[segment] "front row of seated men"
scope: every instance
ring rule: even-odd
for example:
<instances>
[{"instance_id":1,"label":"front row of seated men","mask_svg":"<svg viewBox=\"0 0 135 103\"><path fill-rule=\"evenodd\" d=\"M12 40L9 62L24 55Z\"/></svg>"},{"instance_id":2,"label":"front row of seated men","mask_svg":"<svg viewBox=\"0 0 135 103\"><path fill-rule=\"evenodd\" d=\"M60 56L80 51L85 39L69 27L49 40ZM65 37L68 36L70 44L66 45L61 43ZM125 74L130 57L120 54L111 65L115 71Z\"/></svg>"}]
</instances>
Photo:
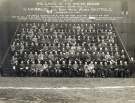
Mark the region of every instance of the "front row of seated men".
<instances>
[{"instance_id":1,"label":"front row of seated men","mask_svg":"<svg viewBox=\"0 0 135 103\"><path fill-rule=\"evenodd\" d=\"M44 76L51 77L129 77L131 74L129 69L128 68L128 63L126 60L125 62L121 61L117 62L98 62L94 61L88 62L76 61L56 61L55 63L50 60L49 61L45 61L42 65L40 61L37 62L37 63L34 61L30 63L29 61L26 63L23 62L25 61L21 61L21 64L17 63L12 67L14 76L33 76L40 77Z\"/></svg>"}]
</instances>

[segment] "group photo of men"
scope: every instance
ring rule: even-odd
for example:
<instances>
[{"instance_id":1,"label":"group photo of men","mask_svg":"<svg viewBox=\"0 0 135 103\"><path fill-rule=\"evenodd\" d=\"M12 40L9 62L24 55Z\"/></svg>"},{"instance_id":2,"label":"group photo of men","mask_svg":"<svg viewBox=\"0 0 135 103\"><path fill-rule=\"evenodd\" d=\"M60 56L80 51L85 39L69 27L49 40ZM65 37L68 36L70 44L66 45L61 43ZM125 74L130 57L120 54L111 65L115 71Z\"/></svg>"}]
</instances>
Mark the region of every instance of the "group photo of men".
<instances>
[{"instance_id":1,"label":"group photo of men","mask_svg":"<svg viewBox=\"0 0 135 103\"><path fill-rule=\"evenodd\" d=\"M57 22L28 22L24 23L21 23L16 33L10 46L10 50L9 54L11 59L10 60L10 71L9 76L34 77L130 77L132 73L128 66L130 62L128 57L124 49L121 45L116 32L114 28L112 23L97 23L99 22L91 23L77 23Z\"/></svg>"}]
</instances>

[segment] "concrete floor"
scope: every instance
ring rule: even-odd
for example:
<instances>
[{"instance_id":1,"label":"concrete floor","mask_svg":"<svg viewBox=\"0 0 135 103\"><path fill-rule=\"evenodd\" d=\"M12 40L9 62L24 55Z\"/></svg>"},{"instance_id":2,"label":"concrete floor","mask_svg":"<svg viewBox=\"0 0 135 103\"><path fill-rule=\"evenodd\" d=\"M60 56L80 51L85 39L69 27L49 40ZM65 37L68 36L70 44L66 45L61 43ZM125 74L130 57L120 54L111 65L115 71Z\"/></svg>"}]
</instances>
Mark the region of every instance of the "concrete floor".
<instances>
[{"instance_id":1,"label":"concrete floor","mask_svg":"<svg viewBox=\"0 0 135 103\"><path fill-rule=\"evenodd\" d=\"M135 79L131 78L125 79L116 79L110 78L112 79L90 78L0 78L0 103L135 103Z\"/></svg>"}]
</instances>

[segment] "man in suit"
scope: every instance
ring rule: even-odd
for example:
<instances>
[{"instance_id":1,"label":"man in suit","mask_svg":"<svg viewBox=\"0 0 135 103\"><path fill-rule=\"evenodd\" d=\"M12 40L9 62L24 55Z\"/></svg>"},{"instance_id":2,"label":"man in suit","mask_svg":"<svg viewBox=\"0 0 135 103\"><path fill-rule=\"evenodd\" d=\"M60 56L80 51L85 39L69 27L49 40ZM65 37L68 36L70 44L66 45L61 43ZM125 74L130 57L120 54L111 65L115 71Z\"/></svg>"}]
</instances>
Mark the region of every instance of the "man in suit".
<instances>
[{"instance_id":1,"label":"man in suit","mask_svg":"<svg viewBox=\"0 0 135 103\"><path fill-rule=\"evenodd\" d=\"M78 76L78 71L79 67L77 61L75 61L73 65L74 75L74 76Z\"/></svg>"}]
</instances>

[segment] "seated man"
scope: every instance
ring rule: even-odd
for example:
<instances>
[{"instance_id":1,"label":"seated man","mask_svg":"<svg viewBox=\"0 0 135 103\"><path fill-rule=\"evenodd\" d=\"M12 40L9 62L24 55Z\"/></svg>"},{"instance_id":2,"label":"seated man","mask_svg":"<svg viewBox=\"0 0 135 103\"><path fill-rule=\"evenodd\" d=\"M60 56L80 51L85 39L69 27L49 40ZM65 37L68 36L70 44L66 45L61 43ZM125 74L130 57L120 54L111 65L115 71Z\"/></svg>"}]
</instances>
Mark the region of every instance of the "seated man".
<instances>
[{"instance_id":1,"label":"seated man","mask_svg":"<svg viewBox=\"0 0 135 103\"><path fill-rule=\"evenodd\" d=\"M49 66L48 67L49 71L49 75L50 77L54 77L55 75L55 70L54 65L52 61L53 60L49 60Z\"/></svg>"},{"instance_id":2,"label":"seated man","mask_svg":"<svg viewBox=\"0 0 135 103\"><path fill-rule=\"evenodd\" d=\"M50 53L48 56L49 59L53 61L55 60L54 54L53 54L51 50Z\"/></svg>"},{"instance_id":3,"label":"seated man","mask_svg":"<svg viewBox=\"0 0 135 103\"><path fill-rule=\"evenodd\" d=\"M84 65L85 77L89 77L89 76L88 63L86 61Z\"/></svg>"},{"instance_id":4,"label":"seated man","mask_svg":"<svg viewBox=\"0 0 135 103\"><path fill-rule=\"evenodd\" d=\"M49 67L48 69L49 66L47 62L45 60L45 62L42 66L43 72L43 76L49 76Z\"/></svg>"},{"instance_id":5,"label":"seated man","mask_svg":"<svg viewBox=\"0 0 135 103\"><path fill-rule=\"evenodd\" d=\"M23 77L25 74L25 65L23 60L22 60L19 66L20 67L19 70L19 76Z\"/></svg>"},{"instance_id":6,"label":"seated man","mask_svg":"<svg viewBox=\"0 0 135 103\"><path fill-rule=\"evenodd\" d=\"M114 77L115 64L111 61L110 62L109 60L108 65L109 69L108 67L109 73L109 77Z\"/></svg>"},{"instance_id":7,"label":"seated man","mask_svg":"<svg viewBox=\"0 0 135 103\"><path fill-rule=\"evenodd\" d=\"M124 72L124 77L129 77L130 75L130 69L128 67L128 62L126 60L123 65L124 65L124 69L125 73Z\"/></svg>"},{"instance_id":8,"label":"seated man","mask_svg":"<svg viewBox=\"0 0 135 103\"><path fill-rule=\"evenodd\" d=\"M42 64L43 62L44 56L42 51L40 51L40 55L39 53L38 58L41 62Z\"/></svg>"},{"instance_id":9,"label":"seated man","mask_svg":"<svg viewBox=\"0 0 135 103\"><path fill-rule=\"evenodd\" d=\"M62 75L61 65L59 61L57 61L55 65L55 68L56 76L59 77Z\"/></svg>"},{"instance_id":10,"label":"seated man","mask_svg":"<svg viewBox=\"0 0 135 103\"><path fill-rule=\"evenodd\" d=\"M67 68L68 76L71 77L73 76L73 68L72 61L70 59L68 62Z\"/></svg>"},{"instance_id":11,"label":"seated man","mask_svg":"<svg viewBox=\"0 0 135 103\"><path fill-rule=\"evenodd\" d=\"M114 76L117 77L119 76L119 68L117 60L114 64L114 69L115 67L114 72Z\"/></svg>"},{"instance_id":12,"label":"seated man","mask_svg":"<svg viewBox=\"0 0 135 103\"><path fill-rule=\"evenodd\" d=\"M119 67L119 75L120 77L124 77L125 74L123 73L125 72L124 69L123 61L120 60Z\"/></svg>"},{"instance_id":13,"label":"seated man","mask_svg":"<svg viewBox=\"0 0 135 103\"><path fill-rule=\"evenodd\" d=\"M105 60L107 61L111 61L112 59L111 55L110 55L108 51L105 56Z\"/></svg>"},{"instance_id":14,"label":"seated man","mask_svg":"<svg viewBox=\"0 0 135 103\"><path fill-rule=\"evenodd\" d=\"M37 67L37 72L36 76L40 76L41 77L43 73L43 70L42 65L40 60L38 60L38 63L36 67Z\"/></svg>"},{"instance_id":15,"label":"seated man","mask_svg":"<svg viewBox=\"0 0 135 103\"><path fill-rule=\"evenodd\" d=\"M74 75L73 73L74 76L78 76L78 72L79 66L76 60L73 65L73 69Z\"/></svg>"},{"instance_id":16,"label":"seated man","mask_svg":"<svg viewBox=\"0 0 135 103\"><path fill-rule=\"evenodd\" d=\"M33 61L34 60L34 56L32 52L30 52L29 56L28 54L29 59Z\"/></svg>"},{"instance_id":17,"label":"seated man","mask_svg":"<svg viewBox=\"0 0 135 103\"><path fill-rule=\"evenodd\" d=\"M62 76L65 77L67 76L67 66L65 60L62 60L61 68L62 72Z\"/></svg>"},{"instance_id":18,"label":"seated man","mask_svg":"<svg viewBox=\"0 0 135 103\"><path fill-rule=\"evenodd\" d=\"M36 65L35 61L32 61L31 68L31 76L36 76L37 72L36 74Z\"/></svg>"},{"instance_id":19,"label":"seated man","mask_svg":"<svg viewBox=\"0 0 135 103\"><path fill-rule=\"evenodd\" d=\"M82 61L80 59L79 62L79 67L78 72L78 76L83 77L85 76L85 72L83 66L84 66Z\"/></svg>"},{"instance_id":20,"label":"seated man","mask_svg":"<svg viewBox=\"0 0 135 103\"><path fill-rule=\"evenodd\" d=\"M36 34L32 39L33 42L36 43L38 42L38 40L36 36Z\"/></svg>"},{"instance_id":21,"label":"seated man","mask_svg":"<svg viewBox=\"0 0 135 103\"><path fill-rule=\"evenodd\" d=\"M105 77L104 70L104 66L102 61L100 61L99 64L98 69L99 77L103 77L104 78Z\"/></svg>"},{"instance_id":22,"label":"seated man","mask_svg":"<svg viewBox=\"0 0 135 103\"><path fill-rule=\"evenodd\" d=\"M95 64L94 66L93 62L92 60L88 66L88 68L89 74L88 72L88 77L94 77L95 75Z\"/></svg>"}]
</instances>

